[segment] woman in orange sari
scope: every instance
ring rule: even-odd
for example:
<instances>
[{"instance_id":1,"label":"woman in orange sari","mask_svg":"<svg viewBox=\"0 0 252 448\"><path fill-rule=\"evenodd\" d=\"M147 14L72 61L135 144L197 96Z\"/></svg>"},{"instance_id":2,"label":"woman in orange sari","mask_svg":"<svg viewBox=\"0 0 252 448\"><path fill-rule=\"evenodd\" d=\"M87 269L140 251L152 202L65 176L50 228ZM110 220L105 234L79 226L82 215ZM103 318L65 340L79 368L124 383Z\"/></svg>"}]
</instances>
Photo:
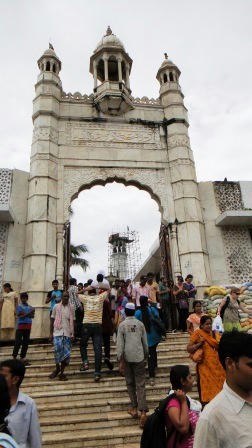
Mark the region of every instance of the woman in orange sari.
<instances>
[{"instance_id":1,"label":"woman in orange sari","mask_svg":"<svg viewBox=\"0 0 252 448\"><path fill-rule=\"evenodd\" d=\"M212 318L206 315L201 317L200 324L200 328L196 330L191 334L189 343L186 350L191 354L195 353L200 347L203 351L203 360L197 363L198 385L200 400L203 405L204 405L211 401L222 389L225 378L225 372L219 360L218 353L218 349L220 338L220 333L212 331Z\"/></svg>"}]
</instances>

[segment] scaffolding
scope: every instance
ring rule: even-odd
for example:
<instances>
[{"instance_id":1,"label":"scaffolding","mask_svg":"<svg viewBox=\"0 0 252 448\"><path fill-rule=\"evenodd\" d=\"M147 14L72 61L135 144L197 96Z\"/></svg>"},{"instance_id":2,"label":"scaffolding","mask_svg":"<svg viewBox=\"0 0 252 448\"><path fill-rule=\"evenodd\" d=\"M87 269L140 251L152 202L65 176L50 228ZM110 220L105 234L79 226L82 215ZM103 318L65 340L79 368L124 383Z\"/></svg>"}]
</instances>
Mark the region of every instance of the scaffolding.
<instances>
[{"instance_id":1,"label":"scaffolding","mask_svg":"<svg viewBox=\"0 0 252 448\"><path fill-rule=\"evenodd\" d=\"M141 256L139 234L137 231L131 231L127 226L127 231L123 232L111 233L108 237L108 270L109 276L121 279L126 279L128 278L133 279L140 268L141 264Z\"/></svg>"}]
</instances>

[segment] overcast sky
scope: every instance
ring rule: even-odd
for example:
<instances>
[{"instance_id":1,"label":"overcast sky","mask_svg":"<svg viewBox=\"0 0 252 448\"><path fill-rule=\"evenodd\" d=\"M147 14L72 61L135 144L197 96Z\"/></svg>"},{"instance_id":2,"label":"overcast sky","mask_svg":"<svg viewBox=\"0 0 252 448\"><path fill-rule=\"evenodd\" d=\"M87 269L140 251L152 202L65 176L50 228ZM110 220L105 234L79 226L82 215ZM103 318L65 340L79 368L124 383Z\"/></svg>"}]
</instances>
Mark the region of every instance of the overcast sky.
<instances>
[{"instance_id":1,"label":"overcast sky","mask_svg":"<svg viewBox=\"0 0 252 448\"><path fill-rule=\"evenodd\" d=\"M189 112L191 145L194 152L198 180L245 180L251 180L252 110L252 79L251 75L252 61L252 0L181 0L177 2L166 0L149 1L91 0L0 0L1 66L0 70L1 94L0 110L1 130L1 167L29 170L29 160L32 131L32 100L34 96L34 86L38 72L37 60L51 41L62 62L61 79L65 92L92 93L93 81L89 71L89 59L96 45L110 24L113 31L123 42L127 51L132 58L131 86L133 96L158 97L159 85L155 77L165 51L181 71L180 83L185 97L185 104ZM74 203L73 240L76 244L83 242L89 245L91 269L86 276L94 276L106 263L107 255L104 250L109 229L128 225L140 231L143 255L156 238L159 225L157 207L147 194L130 187L126 188L116 184L105 188L96 187L88 192L83 192ZM92 224L101 219L101 214L90 215L90 205L99 195L100 205L110 212L104 231ZM142 204L142 200L145 205L143 209L148 216L148 226L142 218L141 207L131 205ZM115 205L123 198L124 206L118 210Z\"/></svg>"}]
</instances>

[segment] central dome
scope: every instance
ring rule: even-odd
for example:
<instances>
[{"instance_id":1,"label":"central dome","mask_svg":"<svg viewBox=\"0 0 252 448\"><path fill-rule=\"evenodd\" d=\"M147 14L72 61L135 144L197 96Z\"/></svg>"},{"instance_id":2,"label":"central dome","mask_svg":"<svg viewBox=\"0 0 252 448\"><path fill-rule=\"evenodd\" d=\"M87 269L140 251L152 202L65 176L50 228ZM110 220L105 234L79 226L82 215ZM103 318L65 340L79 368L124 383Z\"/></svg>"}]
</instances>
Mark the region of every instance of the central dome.
<instances>
[{"instance_id":1,"label":"central dome","mask_svg":"<svg viewBox=\"0 0 252 448\"><path fill-rule=\"evenodd\" d=\"M106 47L118 47L124 50L124 46L123 44L117 36L113 34L111 29L108 25L107 31L106 33L98 44L94 51L94 53L100 50L101 48Z\"/></svg>"}]
</instances>

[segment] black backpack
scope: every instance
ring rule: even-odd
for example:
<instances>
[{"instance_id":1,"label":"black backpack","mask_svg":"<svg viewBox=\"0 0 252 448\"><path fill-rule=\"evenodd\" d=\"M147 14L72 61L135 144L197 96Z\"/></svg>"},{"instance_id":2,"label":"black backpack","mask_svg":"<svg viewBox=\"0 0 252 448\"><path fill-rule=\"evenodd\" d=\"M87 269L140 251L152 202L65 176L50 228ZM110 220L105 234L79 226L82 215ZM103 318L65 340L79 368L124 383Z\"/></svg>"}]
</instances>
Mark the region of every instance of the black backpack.
<instances>
[{"instance_id":1,"label":"black backpack","mask_svg":"<svg viewBox=\"0 0 252 448\"><path fill-rule=\"evenodd\" d=\"M222 308L220 312L220 316L223 321L223 319L225 311L228 306L230 302L230 296L227 296L226 301Z\"/></svg>"},{"instance_id":2,"label":"black backpack","mask_svg":"<svg viewBox=\"0 0 252 448\"><path fill-rule=\"evenodd\" d=\"M147 419L144 426L142 435L141 439L140 448L166 448L167 442L174 432L176 432L174 447L175 447L177 442L180 435L173 426L168 435L165 422L165 410L170 400L176 397L175 392L164 399L160 401L158 406L155 410ZM188 408L190 408L190 402L186 396L187 400Z\"/></svg>"},{"instance_id":3,"label":"black backpack","mask_svg":"<svg viewBox=\"0 0 252 448\"><path fill-rule=\"evenodd\" d=\"M225 311L228 306L230 302L230 296L227 296L226 301L224 305L221 310L220 315L221 319L223 320L224 315ZM241 303L239 302L241 301L237 300L238 303Z\"/></svg>"}]
</instances>

